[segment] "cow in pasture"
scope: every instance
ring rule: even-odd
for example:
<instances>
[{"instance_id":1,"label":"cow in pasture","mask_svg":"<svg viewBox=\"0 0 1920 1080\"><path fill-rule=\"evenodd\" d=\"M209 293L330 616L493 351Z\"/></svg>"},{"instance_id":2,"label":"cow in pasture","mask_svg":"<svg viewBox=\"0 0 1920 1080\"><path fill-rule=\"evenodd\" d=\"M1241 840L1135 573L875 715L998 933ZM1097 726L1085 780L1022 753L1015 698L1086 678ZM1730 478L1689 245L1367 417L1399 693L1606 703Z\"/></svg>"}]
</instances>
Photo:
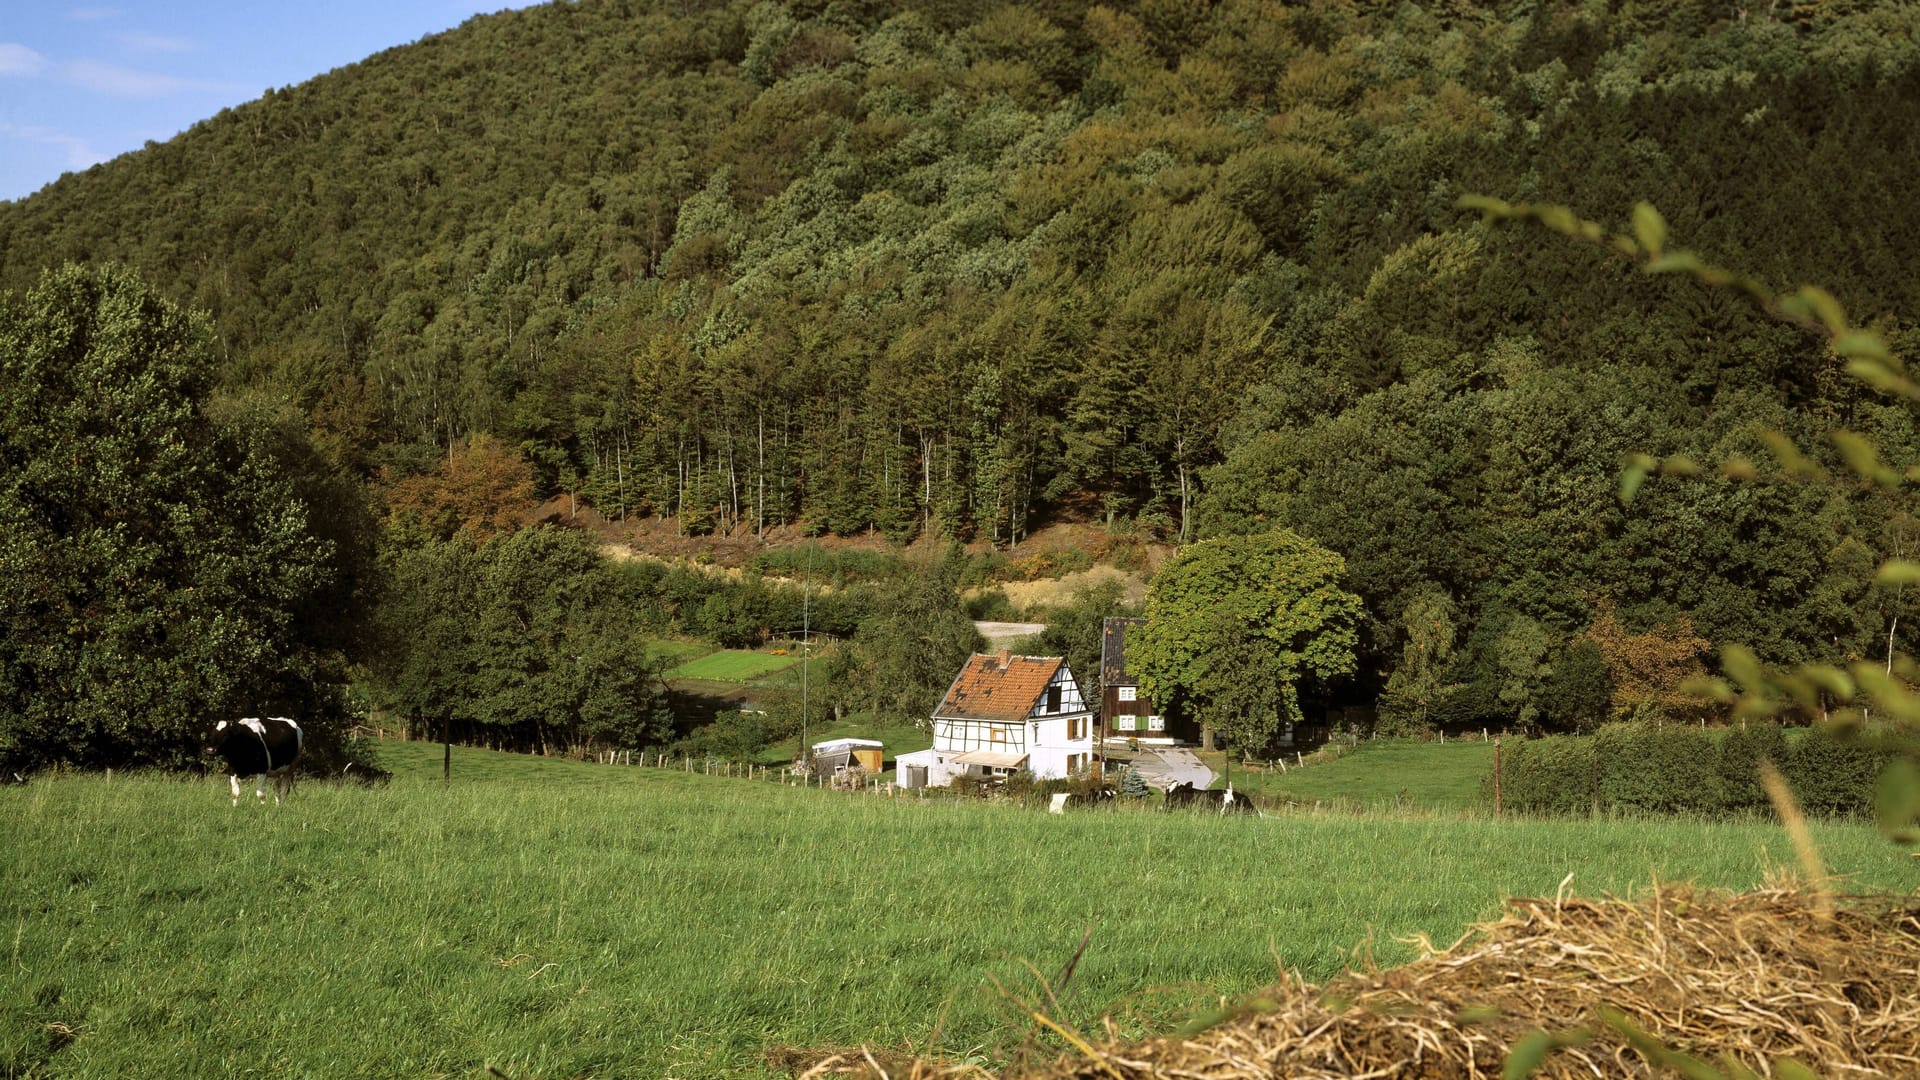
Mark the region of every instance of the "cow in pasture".
<instances>
[{"instance_id":1,"label":"cow in pasture","mask_svg":"<svg viewBox=\"0 0 1920 1080\"><path fill-rule=\"evenodd\" d=\"M1236 794L1230 786L1223 790L1198 790L1189 782L1182 782L1169 788L1166 793L1166 804L1167 809L1194 808L1211 809L1221 813L1259 813L1248 797Z\"/></svg>"},{"instance_id":2,"label":"cow in pasture","mask_svg":"<svg viewBox=\"0 0 1920 1080\"><path fill-rule=\"evenodd\" d=\"M259 776L255 797L263 802L266 782L272 778L277 805L292 792L293 780L291 770L302 748L304 735L298 724L289 718L245 718L236 722L220 721L216 725L207 750L223 759L229 776L233 805L237 806L241 789L240 778Z\"/></svg>"},{"instance_id":3,"label":"cow in pasture","mask_svg":"<svg viewBox=\"0 0 1920 1080\"><path fill-rule=\"evenodd\" d=\"M1169 809L1191 808L1197 805L1203 794L1190 783L1184 781L1169 787L1166 791L1165 807Z\"/></svg>"},{"instance_id":4,"label":"cow in pasture","mask_svg":"<svg viewBox=\"0 0 1920 1080\"><path fill-rule=\"evenodd\" d=\"M1087 808L1111 806L1118 797L1117 789L1109 785L1103 785L1078 792L1064 793L1057 793L1050 796L1049 810L1053 813L1064 813L1067 808Z\"/></svg>"}]
</instances>

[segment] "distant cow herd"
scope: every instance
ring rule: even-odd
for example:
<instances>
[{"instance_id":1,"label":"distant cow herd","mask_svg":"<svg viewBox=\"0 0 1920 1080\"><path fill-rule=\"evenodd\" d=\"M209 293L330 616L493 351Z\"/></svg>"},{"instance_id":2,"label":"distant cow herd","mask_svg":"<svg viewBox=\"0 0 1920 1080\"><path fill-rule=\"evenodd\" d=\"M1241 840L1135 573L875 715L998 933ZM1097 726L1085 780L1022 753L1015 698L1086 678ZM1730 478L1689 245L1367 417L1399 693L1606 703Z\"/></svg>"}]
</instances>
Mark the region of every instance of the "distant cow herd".
<instances>
[{"instance_id":1,"label":"distant cow herd","mask_svg":"<svg viewBox=\"0 0 1920 1080\"><path fill-rule=\"evenodd\" d=\"M1169 788L1166 794L1166 806L1170 809L1209 809L1224 813L1258 813L1257 809L1248 797L1236 794L1231 785L1222 790L1198 790L1189 782L1182 782Z\"/></svg>"},{"instance_id":2,"label":"distant cow herd","mask_svg":"<svg viewBox=\"0 0 1920 1080\"><path fill-rule=\"evenodd\" d=\"M1164 806L1170 810L1182 809L1228 813L1257 814L1258 810L1247 796L1235 793L1230 784L1225 790L1198 790L1189 781L1173 785L1167 791ZM1053 795L1050 809L1057 814L1067 809L1109 806L1118 798L1119 792L1110 784L1085 791Z\"/></svg>"}]
</instances>

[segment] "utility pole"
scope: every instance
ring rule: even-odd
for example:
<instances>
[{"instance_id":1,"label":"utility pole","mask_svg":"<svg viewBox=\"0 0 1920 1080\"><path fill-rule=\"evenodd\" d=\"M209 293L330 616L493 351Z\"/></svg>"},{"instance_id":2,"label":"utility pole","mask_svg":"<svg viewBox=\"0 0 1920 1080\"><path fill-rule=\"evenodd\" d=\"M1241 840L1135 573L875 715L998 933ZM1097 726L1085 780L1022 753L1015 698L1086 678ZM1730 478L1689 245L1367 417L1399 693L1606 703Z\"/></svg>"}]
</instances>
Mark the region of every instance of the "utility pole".
<instances>
[{"instance_id":1,"label":"utility pole","mask_svg":"<svg viewBox=\"0 0 1920 1080\"><path fill-rule=\"evenodd\" d=\"M808 767L808 775L811 775L809 731L809 694L808 671L811 650L810 629L810 582L812 549L809 547L803 560L803 635L802 646L803 732L800 753L802 763Z\"/></svg>"}]
</instances>

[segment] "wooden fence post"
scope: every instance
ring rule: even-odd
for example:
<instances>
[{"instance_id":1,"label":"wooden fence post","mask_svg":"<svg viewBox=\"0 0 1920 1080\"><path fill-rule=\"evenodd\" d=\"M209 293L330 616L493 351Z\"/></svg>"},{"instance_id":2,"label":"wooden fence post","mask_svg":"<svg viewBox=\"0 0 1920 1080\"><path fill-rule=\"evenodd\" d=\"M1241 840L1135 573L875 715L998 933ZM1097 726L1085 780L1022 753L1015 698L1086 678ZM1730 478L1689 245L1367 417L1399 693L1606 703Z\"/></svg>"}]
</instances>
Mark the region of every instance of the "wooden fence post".
<instances>
[{"instance_id":1,"label":"wooden fence post","mask_svg":"<svg viewBox=\"0 0 1920 1080\"><path fill-rule=\"evenodd\" d=\"M1502 802L1502 788L1501 747L1500 740L1494 740L1494 811L1496 819L1501 818L1503 809Z\"/></svg>"}]
</instances>

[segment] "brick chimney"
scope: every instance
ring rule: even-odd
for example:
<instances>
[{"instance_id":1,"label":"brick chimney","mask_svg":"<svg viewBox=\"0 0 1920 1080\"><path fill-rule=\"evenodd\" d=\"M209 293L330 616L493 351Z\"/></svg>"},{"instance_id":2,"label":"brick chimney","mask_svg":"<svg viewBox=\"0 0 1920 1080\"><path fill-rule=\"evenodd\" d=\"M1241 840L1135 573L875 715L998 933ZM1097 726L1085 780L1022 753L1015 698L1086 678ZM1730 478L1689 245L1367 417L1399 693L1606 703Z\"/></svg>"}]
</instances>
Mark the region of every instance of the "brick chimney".
<instances>
[{"instance_id":1,"label":"brick chimney","mask_svg":"<svg viewBox=\"0 0 1920 1080\"><path fill-rule=\"evenodd\" d=\"M1012 654L1010 649L1003 648L998 654L997 658L998 666L1001 671L1007 670L1010 666Z\"/></svg>"}]
</instances>

